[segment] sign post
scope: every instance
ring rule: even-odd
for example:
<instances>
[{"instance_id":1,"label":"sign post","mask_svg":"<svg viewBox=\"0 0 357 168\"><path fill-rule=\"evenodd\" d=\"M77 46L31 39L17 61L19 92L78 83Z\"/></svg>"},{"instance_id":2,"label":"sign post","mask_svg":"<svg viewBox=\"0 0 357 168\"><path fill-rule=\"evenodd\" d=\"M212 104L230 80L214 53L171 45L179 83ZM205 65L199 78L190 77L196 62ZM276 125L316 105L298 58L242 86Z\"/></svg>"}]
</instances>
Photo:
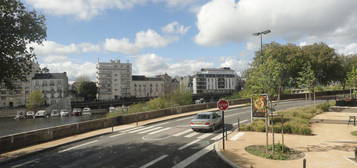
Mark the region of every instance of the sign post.
<instances>
[{"instance_id":1,"label":"sign post","mask_svg":"<svg viewBox=\"0 0 357 168\"><path fill-rule=\"evenodd\" d=\"M228 109L229 105L229 102L225 100L221 99L223 100L219 100L217 103L217 105L218 109L222 111L222 140L223 150L225 150L225 128L224 115L224 111Z\"/></svg>"}]
</instances>

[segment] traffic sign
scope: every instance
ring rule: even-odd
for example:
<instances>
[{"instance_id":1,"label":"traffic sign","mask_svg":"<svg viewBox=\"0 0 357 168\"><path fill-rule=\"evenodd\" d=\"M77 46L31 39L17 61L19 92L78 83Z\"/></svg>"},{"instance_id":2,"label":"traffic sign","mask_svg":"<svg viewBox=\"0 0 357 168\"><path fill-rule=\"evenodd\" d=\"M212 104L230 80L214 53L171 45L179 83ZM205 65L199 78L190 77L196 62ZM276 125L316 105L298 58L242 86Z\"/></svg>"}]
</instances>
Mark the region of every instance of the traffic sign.
<instances>
[{"instance_id":1,"label":"traffic sign","mask_svg":"<svg viewBox=\"0 0 357 168\"><path fill-rule=\"evenodd\" d=\"M227 110L229 106L229 102L225 100L219 100L217 103L217 105L218 109L223 111Z\"/></svg>"}]
</instances>

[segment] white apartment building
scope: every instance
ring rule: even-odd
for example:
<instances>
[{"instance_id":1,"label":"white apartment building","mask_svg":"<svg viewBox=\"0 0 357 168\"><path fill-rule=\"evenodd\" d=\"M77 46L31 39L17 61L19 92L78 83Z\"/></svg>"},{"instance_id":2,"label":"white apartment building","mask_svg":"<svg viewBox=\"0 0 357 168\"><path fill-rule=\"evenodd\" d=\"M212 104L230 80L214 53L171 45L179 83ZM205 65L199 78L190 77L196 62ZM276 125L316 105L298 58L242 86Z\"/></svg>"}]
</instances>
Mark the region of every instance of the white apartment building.
<instances>
[{"instance_id":1,"label":"white apartment building","mask_svg":"<svg viewBox=\"0 0 357 168\"><path fill-rule=\"evenodd\" d=\"M32 79L31 84L31 91L39 90L43 93L47 105L52 105L58 103L68 96L68 78L66 72L62 72L64 73L36 73Z\"/></svg>"},{"instance_id":2,"label":"white apartment building","mask_svg":"<svg viewBox=\"0 0 357 168\"><path fill-rule=\"evenodd\" d=\"M193 79L192 84L193 82L193 94L206 93L217 93L228 92L232 92L238 88L239 78L235 71L229 68L230 67L227 67L223 68L211 68L201 69L201 71L196 73Z\"/></svg>"},{"instance_id":3,"label":"white apartment building","mask_svg":"<svg viewBox=\"0 0 357 168\"><path fill-rule=\"evenodd\" d=\"M137 75L133 75L132 78L132 84L131 91L131 95L135 97L157 97L163 95L164 95L164 91L165 89L164 85L164 81L162 78L156 77L157 78L148 77Z\"/></svg>"},{"instance_id":4,"label":"white apartment building","mask_svg":"<svg viewBox=\"0 0 357 168\"><path fill-rule=\"evenodd\" d=\"M6 88L4 84L0 84L0 107L14 107L25 106L26 102L31 90L31 80L35 74L36 72L40 71L39 65L37 63L33 63L32 71L27 75L26 80L27 81L14 81L14 86L16 87L12 90Z\"/></svg>"},{"instance_id":5,"label":"white apartment building","mask_svg":"<svg viewBox=\"0 0 357 168\"><path fill-rule=\"evenodd\" d=\"M97 65L97 76L96 74L98 91L97 98L100 100L107 100L118 99L122 97L129 97L131 96L130 91L132 79L131 80L132 70L132 64L130 63L121 63L120 60L112 60L109 62L99 62Z\"/></svg>"}]
</instances>

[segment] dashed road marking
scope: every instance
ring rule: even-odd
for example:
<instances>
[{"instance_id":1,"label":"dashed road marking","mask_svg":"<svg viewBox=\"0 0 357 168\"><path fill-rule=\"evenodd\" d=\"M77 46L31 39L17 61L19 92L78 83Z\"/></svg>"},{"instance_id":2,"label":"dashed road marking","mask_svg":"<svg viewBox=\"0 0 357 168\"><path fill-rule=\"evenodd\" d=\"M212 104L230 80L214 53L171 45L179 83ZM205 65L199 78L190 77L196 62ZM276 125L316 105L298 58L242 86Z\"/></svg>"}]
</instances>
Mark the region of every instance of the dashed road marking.
<instances>
[{"instance_id":1,"label":"dashed road marking","mask_svg":"<svg viewBox=\"0 0 357 168\"><path fill-rule=\"evenodd\" d=\"M31 160L17 165L12 166L11 168L16 168L27 165L28 164L38 161L40 159L33 159L35 160Z\"/></svg>"},{"instance_id":2,"label":"dashed road marking","mask_svg":"<svg viewBox=\"0 0 357 168\"><path fill-rule=\"evenodd\" d=\"M206 133L208 134L204 134L196 138L200 139L203 139L212 135L214 134L212 133Z\"/></svg>"},{"instance_id":3,"label":"dashed road marking","mask_svg":"<svg viewBox=\"0 0 357 168\"><path fill-rule=\"evenodd\" d=\"M120 133L115 135L110 136L110 138L116 137L122 135L126 134L124 133Z\"/></svg>"},{"instance_id":4,"label":"dashed road marking","mask_svg":"<svg viewBox=\"0 0 357 168\"><path fill-rule=\"evenodd\" d=\"M194 132L192 133L187 135L184 137L188 138L192 137L200 133Z\"/></svg>"},{"instance_id":5,"label":"dashed road marking","mask_svg":"<svg viewBox=\"0 0 357 168\"><path fill-rule=\"evenodd\" d=\"M200 141L202 139L197 139L195 140L190 142L180 147L178 150L181 150L186 148L191 145Z\"/></svg>"},{"instance_id":6,"label":"dashed road marking","mask_svg":"<svg viewBox=\"0 0 357 168\"><path fill-rule=\"evenodd\" d=\"M156 126L150 126L146 127L132 131L128 132L130 133L134 133L138 132L149 129L154 127Z\"/></svg>"},{"instance_id":7,"label":"dashed road marking","mask_svg":"<svg viewBox=\"0 0 357 168\"><path fill-rule=\"evenodd\" d=\"M164 128L150 133L148 134L150 135L158 133L164 131L171 129L169 126L168 128Z\"/></svg>"},{"instance_id":8,"label":"dashed road marking","mask_svg":"<svg viewBox=\"0 0 357 168\"><path fill-rule=\"evenodd\" d=\"M192 129L188 129L186 130L175 134L172 136L177 136L175 137L180 136L182 135L193 131Z\"/></svg>"},{"instance_id":9,"label":"dashed road marking","mask_svg":"<svg viewBox=\"0 0 357 168\"><path fill-rule=\"evenodd\" d=\"M210 145L209 145L206 147L197 152L184 160L180 162L171 168L183 168L189 165L193 162L200 158L202 156L214 149L214 143Z\"/></svg>"},{"instance_id":10,"label":"dashed road marking","mask_svg":"<svg viewBox=\"0 0 357 168\"><path fill-rule=\"evenodd\" d=\"M145 133L156 130L163 128L161 127L155 127L151 129L149 129L138 133L141 134Z\"/></svg>"},{"instance_id":11,"label":"dashed road marking","mask_svg":"<svg viewBox=\"0 0 357 168\"><path fill-rule=\"evenodd\" d=\"M64 150L59 151L58 153L66 152L67 151L81 147L87 145L97 142L99 140L94 140L83 144L72 147Z\"/></svg>"},{"instance_id":12,"label":"dashed road marking","mask_svg":"<svg viewBox=\"0 0 357 168\"><path fill-rule=\"evenodd\" d=\"M146 168L150 166L163 159L167 157L169 155L163 155L158 158L154 160L153 160L150 162L140 167L141 168Z\"/></svg>"}]
</instances>

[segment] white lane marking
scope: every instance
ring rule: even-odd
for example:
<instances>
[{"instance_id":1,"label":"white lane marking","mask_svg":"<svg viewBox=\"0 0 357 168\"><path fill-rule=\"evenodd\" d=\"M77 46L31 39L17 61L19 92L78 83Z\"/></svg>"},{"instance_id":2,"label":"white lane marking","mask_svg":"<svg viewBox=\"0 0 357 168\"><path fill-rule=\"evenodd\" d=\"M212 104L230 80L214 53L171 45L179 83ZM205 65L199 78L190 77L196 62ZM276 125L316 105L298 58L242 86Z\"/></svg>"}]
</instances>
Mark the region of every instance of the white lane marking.
<instances>
[{"instance_id":1,"label":"white lane marking","mask_svg":"<svg viewBox=\"0 0 357 168\"><path fill-rule=\"evenodd\" d=\"M149 133L149 135L155 134L160 132L165 131L171 129L169 126L168 128L166 128L159 130Z\"/></svg>"},{"instance_id":2,"label":"white lane marking","mask_svg":"<svg viewBox=\"0 0 357 168\"><path fill-rule=\"evenodd\" d=\"M72 147L64 150L59 151L58 153L66 152L67 151L77 148L87 145L97 142L99 140L94 140L83 144Z\"/></svg>"},{"instance_id":3,"label":"white lane marking","mask_svg":"<svg viewBox=\"0 0 357 168\"><path fill-rule=\"evenodd\" d=\"M120 133L115 135L110 136L110 138L116 137L122 135L126 134L124 133Z\"/></svg>"},{"instance_id":4,"label":"white lane marking","mask_svg":"<svg viewBox=\"0 0 357 168\"><path fill-rule=\"evenodd\" d=\"M212 138L210 139L212 140L218 140L222 138L222 134L220 134L216 136Z\"/></svg>"},{"instance_id":5,"label":"white lane marking","mask_svg":"<svg viewBox=\"0 0 357 168\"><path fill-rule=\"evenodd\" d=\"M194 117L186 117L184 118L183 118L175 120L176 121L180 121L190 119Z\"/></svg>"},{"instance_id":6,"label":"white lane marking","mask_svg":"<svg viewBox=\"0 0 357 168\"><path fill-rule=\"evenodd\" d=\"M33 159L35 160L31 160L17 165L12 166L11 168L16 168L32 163L37 161L40 159Z\"/></svg>"},{"instance_id":7,"label":"white lane marking","mask_svg":"<svg viewBox=\"0 0 357 168\"><path fill-rule=\"evenodd\" d=\"M187 135L184 137L188 138L192 137L200 133L194 132L192 133Z\"/></svg>"},{"instance_id":8,"label":"white lane marking","mask_svg":"<svg viewBox=\"0 0 357 168\"><path fill-rule=\"evenodd\" d=\"M186 148L191 145L200 141L201 141L201 139L197 139L184 145L179 148L178 150L181 150Z\"/></svg>"},{"instance_id":9,"label":"white lane marking","mask_svg":"<svg viewBox=\"0 0 357 168\"><path fill-rule=\"evenodd\" d=\"M240 132L229 139L232 141L235 141L239 139L239 138L245 134L244 132Z\"/></svg>"},{"instance_id":10,"label":"white lane marking","mask_svg":"<svg viewBox=\"0 0 357 168\"><path fill-rule=\"evenodd\" d=\"M163 159L167 157L169 155L163 155L158 158L154 160L153 160L150 162L140 167L141 168L146 168L150 166Z\"/></svg>"},{"instance_id":11,"label":"white lane marking","mask_svg":"<svg viewBox=\"0 0 357 168\"><path fill-rule=\"evenodd\" d=\"M213 146L214 148L214 143L210 145L209 145L206 147L197 152L184 160L180 162L171 168L183 168L187 166L193 162L198 159L202 156L214 149Z\"/></svg>"},{"instance_id":12,"label":"white lane marking","mask_svg":"<svg viewBox=\"0 0 357 168\"><path fill-rule=\"evenodd\" d=\"M151 129L149 129L138 133L141 134L149 132L160 129L163 127L155 127Z\"/></svg>"},{"instance_id":13,"label":"white lane marking","mask_svg":"<svg viewBox=\"0 0 357 168\"><path fill-rule=\"evenodd\" d=\"M180 136L187 133L194 131L190 128L190 129L185 130L185 131L174 134L173 136Z\"/></svg>"},{"instance_id":14,"label":"white lane marking","mask_svg":"<svg viewBox=\"0 0 357 168\"><path fill-rule=\"evenodd\" d=\"M140 126L139 127L131 128L126 130L120 131L123 132L127 132L131 131L142 128L144 127Z\"/></svg>"},{"instance_id":15,"label":"white lane marking","mask_svg":"<svg viewBox=\"0 0 357 168\"><path fill-rule=\"evenodd\" d=\"M207 137L212 135L214 133L207 133L209 134L204 134L196 138L200 139L203 139Z\"/></svg>"},{"instance_id":16,"label":"white lane marking","mask_svg":"<svg viewBox=\"0 0 357 168\"><path fill-rule=\"evenodd\" d=\"M146 127L132 131L128 132L130 133L134 133L139 132L145 130L150 129L156 126L149 126L147 127Z\"/></svg>"},{"instance_id":17,"label":"white lane marking","mask_svg":"<svg viewBox=\"0 0 357 168\"><path fill-rule=\"evenodd\" d=\"M170 122L163 122L165 123L156 124L153 126L158 126L163 125L168 123Z\"/></svg>"},{"instance_id":18,"label":"white lane marking","mask_svg":"<svg viewBox=\"0 0 357 168\"><path fill-rule=\"evenodd\" d=\"M240 121L240 123L244 123L249 121L247 120L242 120L244 121ZM233 123L235 124L231 124L234 126L238 125L238 123Z\"/></svg>"}]
</instances>

